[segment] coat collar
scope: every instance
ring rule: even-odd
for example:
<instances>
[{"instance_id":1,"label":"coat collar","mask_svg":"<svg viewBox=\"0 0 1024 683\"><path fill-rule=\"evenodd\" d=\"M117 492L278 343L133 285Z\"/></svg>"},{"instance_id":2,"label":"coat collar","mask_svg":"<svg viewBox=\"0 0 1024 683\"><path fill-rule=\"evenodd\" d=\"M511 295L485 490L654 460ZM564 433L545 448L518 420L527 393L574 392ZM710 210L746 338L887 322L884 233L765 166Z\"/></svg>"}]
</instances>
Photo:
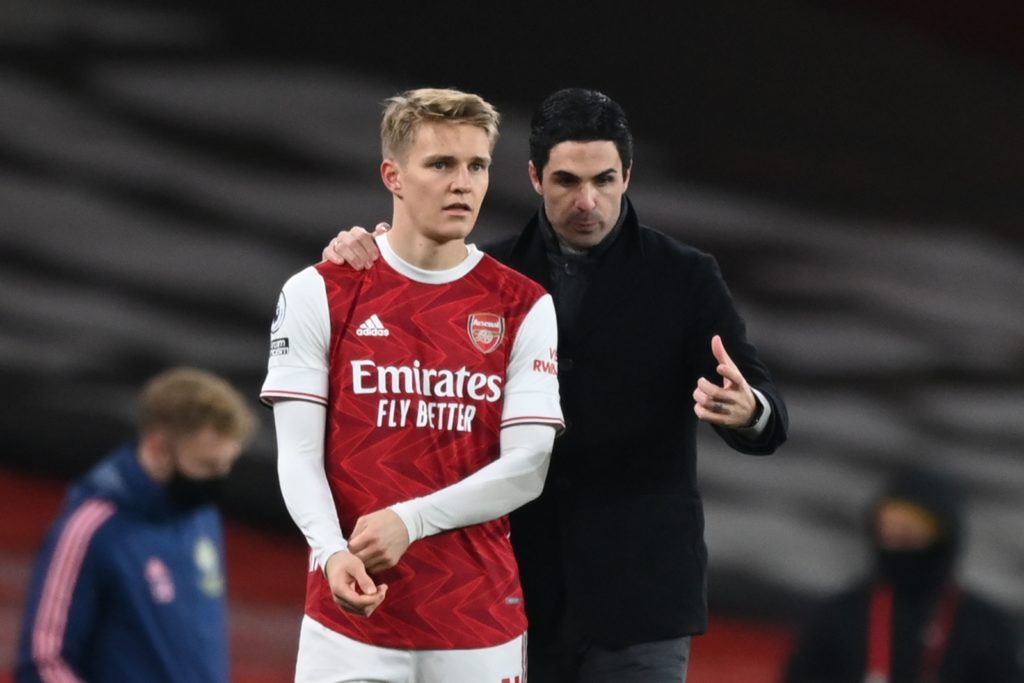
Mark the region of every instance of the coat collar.
<instances>
[{"instance_id":1,"label":"coat collar","mask_svg":"<svg viewBox=\"0 0 1024 683\"><path fill-rule=\"evenodd\" d=\"M146 472L139 461L138 444L134 442L124 444L90 471L73 493L76 498L99 496L113 501L121 508L149 518L160 519L185 513L171 499L165 487L153 480Z\"/></svg>"},{"instance_id":2,"label":"coat collar","mask_svg":"<svg viewBox=\"0 0 1024 683\"><path fill-rule=\"evenodd\" d=\"M643 248L640 238L640 225L634 208L628 197L624 197L624 219L620 228L621 232L605 252L600 255L582 303L578 325L575 330L568 331L560 341L560 347L565 349L586 338L593 325L601 319L603 310L612 309L630 297L637 286L637 279L641 274L644 257ZM513 246L509 259L510 265L550 290L551 284L547 251L551 247L543 235L539 210L528 223Z\"/></svg>"}]
</instances>

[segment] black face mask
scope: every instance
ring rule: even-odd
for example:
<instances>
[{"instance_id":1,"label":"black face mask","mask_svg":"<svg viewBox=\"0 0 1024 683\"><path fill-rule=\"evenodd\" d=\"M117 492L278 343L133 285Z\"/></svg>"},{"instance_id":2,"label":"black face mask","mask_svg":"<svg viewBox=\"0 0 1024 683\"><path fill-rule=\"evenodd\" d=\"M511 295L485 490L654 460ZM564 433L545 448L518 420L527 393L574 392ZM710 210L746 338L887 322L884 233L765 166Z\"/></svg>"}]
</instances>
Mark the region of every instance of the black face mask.
<instances>
[{"instance_id":1,"label":"black face mask","mask_svg":"<svg viewBox=\"0 0 1024 683\"><path fill-rule=\"evenodd\" d=\"M918 550L892 550L876 549L876 559L879 575L891 584L896 592L909 594L922 594L938 590L951 575L952 569L953 552L949 545L941 543Z\"/></svg>"},{"instance_id":2,"label":"black face mask","mask_svg":"<svg viewBox=\"0 0 1024 683\"><path fill-rule=\"evenodd\" d=\"M226 489L227 476L220 476L203 479L195 479L184 475L176 471L165 487L169 497L178 507L189 510L211 504L219 505L223 500Z\"/></svg>"}]
</instances>

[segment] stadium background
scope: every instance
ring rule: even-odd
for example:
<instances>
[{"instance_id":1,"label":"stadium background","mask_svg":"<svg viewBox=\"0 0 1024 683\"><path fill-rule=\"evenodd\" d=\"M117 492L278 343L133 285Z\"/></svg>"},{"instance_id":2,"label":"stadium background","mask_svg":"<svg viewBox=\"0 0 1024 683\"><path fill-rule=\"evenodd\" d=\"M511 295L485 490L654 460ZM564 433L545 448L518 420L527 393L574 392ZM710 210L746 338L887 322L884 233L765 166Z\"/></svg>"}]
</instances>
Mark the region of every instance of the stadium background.
<instances>
[{"instance_id":1,"label":"stadium background","mask_svg":"<svg viewBox=\"0 0 1024 683\"><path fill-rule=\"evenodd\" d=\"M969 584L1024 617L1024 462L1019 451L1024 433L1024 192L1024 46L1024 8L1013 2L702 0L675 7L642 3L606 8L516 4L445 7L349 6L341 3L89 2L2 0L0 18L0 427L0 672L9 667L30 558L69 478L79 474L129 433L133 393L145 378L168 365L188 363L222 372L255 398L265 366L267 327L283 279L314 259L336 229L386 217L389 204L376 176L378 102L398 89L445 84L479 92L499 105L506 118L477 241L511 233L537 205L525 175L527 125L532 107L547 93L566 84L600 88L624 104L638 140L632 195L645 221L715 254L791 407L792 441L772 459L741 458L704 432L699 474L707 503L712 633L696 643L691 680L702 683L775 681L794 625L817 599L863 569L862 509L895 464L915 460L957 475L970 492L969 541L964 569ZM229 557L235 672L238 681L287 680L301 599L302 546L285 515L274 480L272 427L264 411L262 433L230 485Z\"/></svg>"}]
</instances>

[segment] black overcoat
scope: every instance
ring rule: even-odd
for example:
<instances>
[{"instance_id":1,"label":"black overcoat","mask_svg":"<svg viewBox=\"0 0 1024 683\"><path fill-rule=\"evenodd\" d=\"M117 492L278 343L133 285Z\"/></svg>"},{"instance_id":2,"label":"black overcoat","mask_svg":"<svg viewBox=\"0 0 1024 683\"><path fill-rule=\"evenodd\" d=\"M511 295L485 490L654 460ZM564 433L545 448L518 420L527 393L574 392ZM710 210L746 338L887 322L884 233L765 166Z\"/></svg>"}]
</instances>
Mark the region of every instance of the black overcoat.
<instances>
[{"instance_id":1,"label":"black overcoat","mask_svg":"<svg viewBox=\"0 0 1024 683\"><path fill-rule=\"evenodd\" d=\"M567 429L556 441L544 494L512 515L512 539L520 565L532 644L551 636L568 608L574 631L607 645L618 646L701 633L706 628L706 561L703 509L696 478L696 422L692 394L701 375L720 384L710 340L717 333L749 383L771 401L771 420L757 442L745 442L732 430L718 429L720 436L735 450L756 455L771 454L786 438L788 419L785 404L751 343L714 258L641 224L628 200L620 233L593 271L573 329L559 328L559 381ZM519 236L487 249L493 256L550 289L549 265L537 216Z\"/></svg>"}]
</instances>

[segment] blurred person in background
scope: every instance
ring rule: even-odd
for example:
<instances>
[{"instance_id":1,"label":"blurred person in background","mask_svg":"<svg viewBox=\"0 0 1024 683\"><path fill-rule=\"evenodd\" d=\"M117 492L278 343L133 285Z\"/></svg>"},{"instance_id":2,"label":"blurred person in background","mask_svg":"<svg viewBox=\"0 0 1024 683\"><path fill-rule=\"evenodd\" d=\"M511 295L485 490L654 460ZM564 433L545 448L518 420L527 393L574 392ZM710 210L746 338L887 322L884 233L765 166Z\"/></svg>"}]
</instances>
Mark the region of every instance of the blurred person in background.
<instances>
[{"instance_id":1,"label":"blurred person in background","mask_svg":"<svg viewBox=\"0 0 1024 683\"><path fill-rule=\"evenodd\" d=\"M488 189L491 156L498 133L498 112L479 96L448 89L417 89L388 99L381 125L381 179L393 197L393 228L374 243L383 258L366 271L321 262L298 273L285 283L272 327L268 373L260 398L273 406L277 435L279 480L288 511L311 545L305 612L300 631L295 680L305 683L336 683L343 681L497 683L523 680L526 619L518 571L509 536L508 513L541 493L556 432L563 425L554 360L558 334L551 297L538 285L466 243Z\"/></svg>"},{"instance_id":2,"label":"blurred person in background","mask_svg":"<svg viewBox=\"0 0 1024 683\"><path fill-rule=\"evenodd\" d=\"M1002 611L963 587L957 577L957 562L964 544L964 513L962 495L952 480L938 473L909 468L897 474L871 508L868 523L874 561L872 573L852 587L827 600L816 617L807 624L788 665L785 683L1022 683L1017 637L1012 620Z\"/></svg>"},{"instance_id":3,"label":"blurred person in background","mask_svg":"<svg viewBox=\"0 0 1024 683\"><path fill-rule=\"evenodd\" d=\"M696 420L708 422L731 448L747 454L768 455L785 441L788 422L785 404L751 342L714 258L642 224L626 193L633 171L633 138L623 108L599 91L573 88L555 92L540 104L531 122L529 176L542 204L519 235L487 250L496 258L545 286L553 294L558 320L558 372L567 430L556 442L544 493L512 515L512 540L520 568L529 623L528 664L530 683L678 683L686 679L691 637L707 627L706 562L703 509L696 478ZM324 259L366 268L379 256L371 237L360 228L340 233L324 250Z\"/></svg>"},{"instance_id":4,"label":"blurred person in background","mask_svg":"<svg viewBox=\"0 0 1024 683\"><path fill-rule=\"evenodd\" d=\"M46 538L31 581L16 663L15 681L22 683L82 681L120 683L131 681L197 683L226 683L229 679L229 653L225 597L225 565L221 518L216 505L230 470L255 429L254 416L241 395L222 378L198 369L176 368L157 375L145 385L138 403L138 439L113 452L70 488L61 513Z\"/></svg>"}]
</instances>

